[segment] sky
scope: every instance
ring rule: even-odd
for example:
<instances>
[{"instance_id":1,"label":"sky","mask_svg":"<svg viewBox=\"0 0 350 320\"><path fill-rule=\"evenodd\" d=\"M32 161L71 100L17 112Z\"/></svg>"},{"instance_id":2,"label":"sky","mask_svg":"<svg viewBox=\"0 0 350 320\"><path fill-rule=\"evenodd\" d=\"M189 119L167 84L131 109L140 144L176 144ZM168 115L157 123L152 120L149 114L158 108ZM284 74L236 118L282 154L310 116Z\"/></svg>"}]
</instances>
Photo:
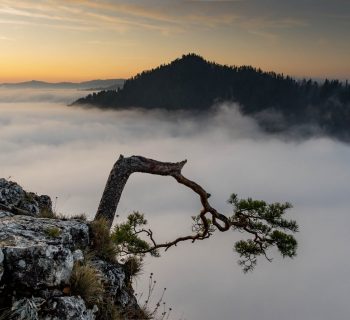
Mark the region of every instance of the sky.
<instances>
[{"instance_id":1,"label":"sky","mask_svg":"<svg viewBox=\"0 0 350 320\"><path fill-rule=\"evenodd\" d=\"M199 54L209 60L228 65L250 65L298 77L329 78L348 79L350 72L350 2L346 0L235 0L228 1L162 0L94 1L90 0L0 0L0 82L14 82L30 80L63 81L80 81L101 78L127 78L141 71L169 62L183 54L191 52Z\"/></svg>"},{"instance_id":2,"label":"sky","mask_svg":"<svg viewBox=\"0 0 350 320\"><path fill-rule=\"evenodd\" d=\"M60 90L28 91L0 88L0 176L17 182L29 191L50 195L55 204L56 211L67 215L85 212L90 219L94 217L109 172L120 155L141 155L163 161L188 160L182 174L203 186L211 195L210 204L220 212L229 215L233 210L226 201L233 191L243 198L250 197L271 202L290 201L293 205L286 218L297 220L301 230L296 235L299 245L295 259L282 259L274 249L268 254L274 259L272 264L260 258L254 273L244 274L237 263L238 257L232 250L234 242L245 236L237 232L216 233L212 238L195 244L183 243L170 249L159 258L146 259L143 274L134 282L136 293L146 292L148 274L153 271L157 284L152 304L166 286L165 302L175 310L169 320L236 320L297 320L344 320L349 318L350 279L349 232L350 146L327 138L293 139L263 133L253 119L241 115L236 105L223 104L211 118L180 117L166 112L153 111L145 112L131 110L117 111L66 107L67 103L75 99L80 92L73 90ZM129 177L118 207L116 221L121 223L132 210L144 212L157 240L164 241L190 233L191 217L199 212L200 204L197 196L170 177L153 176L139 173Z\"/></svg>"}]
</instances>

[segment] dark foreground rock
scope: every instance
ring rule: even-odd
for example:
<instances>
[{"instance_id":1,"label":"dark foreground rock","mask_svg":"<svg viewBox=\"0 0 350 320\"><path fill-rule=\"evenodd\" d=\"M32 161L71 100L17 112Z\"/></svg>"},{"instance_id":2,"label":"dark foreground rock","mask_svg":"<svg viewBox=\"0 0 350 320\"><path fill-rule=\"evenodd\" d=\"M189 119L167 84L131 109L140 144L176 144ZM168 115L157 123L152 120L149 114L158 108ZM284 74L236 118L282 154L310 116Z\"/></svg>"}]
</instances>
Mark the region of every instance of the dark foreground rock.
<instances>
[{"instance_id":1,"label":"dark foreground rock","mask_svg":"<svg viewBox=\"0 0 350 320\"><path fill-rule=\"evenodd\" d=\"M83 263L89 258L89 263L99 275L106 289L104 295L106 299L122 312L123 308L138 308L136 299L133 295L130 283L123 266L117 263L108 262L90 254L90 236L89 223L82 220L64 220L44 218L40 218L40 211L47 210L52 211L50 198L26 192L17 184L0 178L0 254L0 319L33 320L57 320L61 319L88 320L99 319L99 306L86 302L81 296L72 294L70 280L75 263ZM28 215L19 215L15 212L28 213Z\"/></svg>"}]
</instances>

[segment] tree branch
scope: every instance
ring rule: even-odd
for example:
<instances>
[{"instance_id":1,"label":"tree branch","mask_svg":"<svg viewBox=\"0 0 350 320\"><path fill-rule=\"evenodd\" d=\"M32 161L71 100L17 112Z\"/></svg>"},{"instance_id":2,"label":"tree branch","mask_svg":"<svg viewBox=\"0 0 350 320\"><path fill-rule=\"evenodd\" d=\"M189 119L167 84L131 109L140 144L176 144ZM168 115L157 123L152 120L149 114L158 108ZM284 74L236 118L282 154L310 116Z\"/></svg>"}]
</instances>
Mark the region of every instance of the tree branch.
<instances>
[{"instance_id":1,"label":"tree branch","mask_svg":"<svg viewBox=\"0 0 350 320\"><path fill-rule=\"evenodd\" d=\"M253 239L238 241L235 246L236 250L242 257L241 263L246 271L252 269L256 263L256 256L262 254L270 261L266 254L266 249L276 244L283 256L294 257L297 244L296 240L291 236L277 230L278 229L286 229L296 233L298 228L295 221L288 221L281 218L285 210L291 207L290 203L281 204L277 203L269 205L263 201L255 201L249 198L245 200L239 200L236 195L232 195L229 201L234 207L234 215L230 217L223 215L210 205L208 200L210 196L200 185L182 175L181 171L187 160L175 163L157 161L139 156L133 156L126 158L121 155L113 167L108 178L95 219L105 219L109 228L111 228L122 192L130 175L135 172L140 172L165 176L171 176L179 183L190 189L198 195L202 206L199 216L193 217L195 223L193 228L194 234L180 237L170 242L158 243L154 239L152 231L144 229L136 230L137 222L131 227L135 237L142 233L148 237L151 242L147 248L132 248L138 252L127 252L131 254L143 254L147 253L156 254L158 249L162 248L166 250L180 242L189 240L193 242L209 238L216 228L222 232L232 229L246 232L252 235Z\"/></svg>"},{"instance_id":2,"label":"tree branch","mask_svg":"<svg viewBox=\"0 0 350 320\"><path fill-rule=\"evenodd\" d=\"M162 162L139 156L133 156L126 158L121 155L114 165L111 171L104 190L97 212L95 216L95 221L103 217L108 223L109 227L111 227L113 222L119 201L123 190L130 175L135 172L146 173L165 176L174 176L180 174L183 167L186 164L187 160L178 163Z\"/></svg>"}]
</instances>

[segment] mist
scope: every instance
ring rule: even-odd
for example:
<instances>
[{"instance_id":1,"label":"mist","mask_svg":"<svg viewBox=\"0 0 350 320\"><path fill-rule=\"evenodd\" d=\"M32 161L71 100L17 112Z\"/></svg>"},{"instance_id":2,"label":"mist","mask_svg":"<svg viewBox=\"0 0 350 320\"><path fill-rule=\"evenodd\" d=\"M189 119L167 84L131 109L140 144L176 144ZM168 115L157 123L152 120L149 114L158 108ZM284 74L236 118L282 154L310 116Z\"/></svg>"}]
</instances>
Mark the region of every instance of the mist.
<instances>
[{"instance_id":1,"label":"mist","mask_svg":"<svg viewBox=\"0 0 350 320\"><path fill-rule=\"evenodd\" d=\"M220 212L229 214L232 210L226 201L232 192L242 197L251 197L272 202L290 201L295 207L289 211L288 217L297 220L300 226L298 256L292 260L283 259L271 252L275 260L271 263L260 259L254 273L244 274L237 263L238 256L232 250L234 242L243 235L236 233L215 234L211 239L193 244L182 243L162 254L161 258L150 258L145 261L144 275L137 279L136 292L145 291L149 273L153 272L159 285L155 295L160 294L163 287L167 287L165 301L174 309L171 319L208 320L237 320L305 319L310 320L347 319L349 311L348 302L350 291L348 245L350 238L348 230L350 199L348 194L350 187L350 146L325 138L294 139L263 133L253 119L241 115L236 105L222 104L210 118L177 117L171 113L156 111L104 111L93 109L66 107L68 103L77 98L78 91L57 90L33 91L0 90L0 176L16 181L27 190L50 195L58 212L69 214L86 213L90 219L94 216L109 172L119 155L141 155L163 161L189 160L183 170L185 176L199 183L212 195L210 202ZM135 209L144 212L156 237L161 241L188 234L191 226L190 216L198 213L200 204L196 196L171 178L134 173L128 181L118 208L119 222Z\"/></svg>"}]
</instances>

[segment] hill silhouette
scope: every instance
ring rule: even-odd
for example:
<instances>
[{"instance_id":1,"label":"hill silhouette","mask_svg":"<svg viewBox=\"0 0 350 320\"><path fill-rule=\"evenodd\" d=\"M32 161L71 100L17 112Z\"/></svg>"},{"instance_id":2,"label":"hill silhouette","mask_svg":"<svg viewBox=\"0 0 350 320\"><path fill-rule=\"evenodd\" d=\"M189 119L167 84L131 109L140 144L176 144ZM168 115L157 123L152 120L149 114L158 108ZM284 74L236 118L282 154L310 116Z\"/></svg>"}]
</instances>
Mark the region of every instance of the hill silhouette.
<instances>
[{"instance_id":1,"label":"hill silhouette","mask_svg":"<svg viewBox=\"0 0 350 320\"><path fill-rule=\"evenodd\" d=\"M122 86L125 80L123 79L108 79L102 80L98 79L94 80L79 82L49 82L34 80L16 83L0 83L0 88L9 89L66 89L89 90L97 90L116 89Z\"/></svg>"},{"instance_id":2,"label":"hill silhouette","mask_svg":"<svg viewBox=\"0 0 350 320\"><path fill-rule=\"evenodd\" d=\"M170 110L209 111L213 105L222 102L234 102L238 104L242 113L256 118L264 129L268 131L282 131L294 126L304 126L317 127L320 133L329 135L343 140L350 141L350 87L347 81L343 83L338 80L325 80L322 84L312 80L296 80L289 76L272 72L266 72L250 66L230 66L209 62L195 54L188 54L167 64L148 71L143 72L125 81L124 86L116 90L107 90L89 95L76 101L72 105L86 104L104 108L113 108L118 109L134 107L149 109L157 108Z\"/></svg>"}]
</instances>

